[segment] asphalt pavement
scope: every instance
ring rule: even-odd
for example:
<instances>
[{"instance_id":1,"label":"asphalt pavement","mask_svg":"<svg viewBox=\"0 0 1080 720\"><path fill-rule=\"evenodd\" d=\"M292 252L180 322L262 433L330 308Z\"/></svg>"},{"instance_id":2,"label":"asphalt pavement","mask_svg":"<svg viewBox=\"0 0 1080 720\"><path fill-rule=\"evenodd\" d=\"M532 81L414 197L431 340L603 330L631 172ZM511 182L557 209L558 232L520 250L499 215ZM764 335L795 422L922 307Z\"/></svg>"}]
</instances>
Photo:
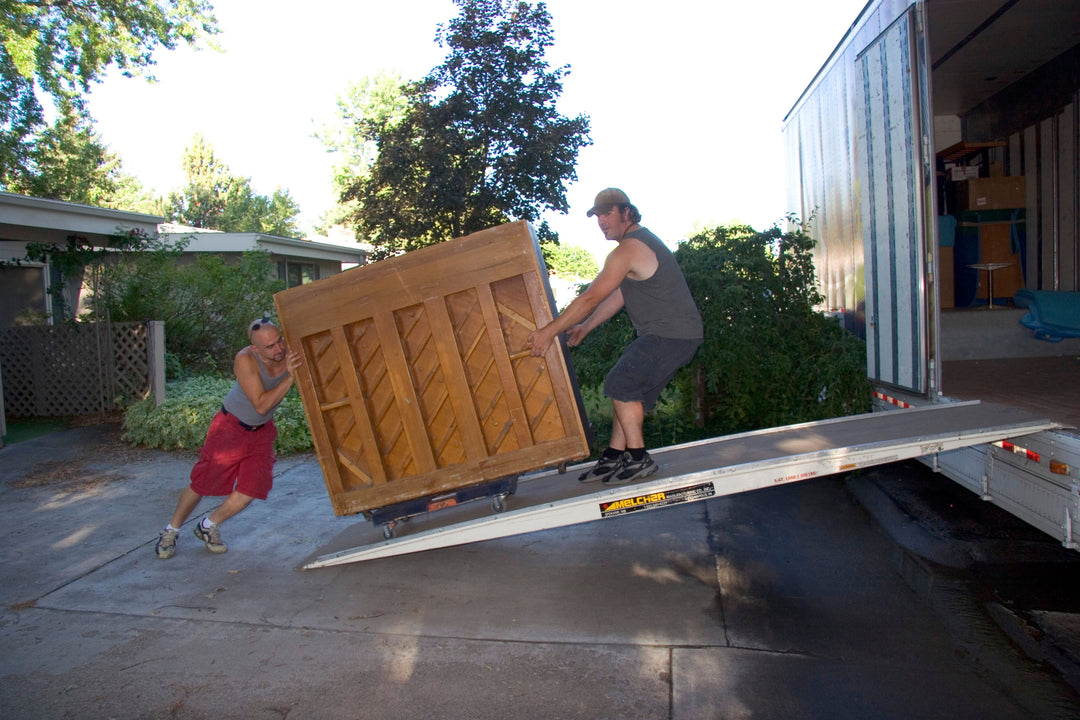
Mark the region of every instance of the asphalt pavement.
<instances>
[{"instance_id":1,"label":"asphalt pavement","mask_svg":"<svg viewBox=\"0 0 1080 720\"><path fill-rule=\"evenodd\" d=\"M186 481L195 454L134 449L119 441L116 425L68 429L0 448L0 718L590 718L1080 718L1077 617L1080 610L1080 556L919 465L906 463L564 528L391 558L304 571L302 565L329 551L382 537L359 517L334 517L317 462L311 454L278 459L273 493L221 527L228 553L211 555L190 532L199 513L184 526L174 559L158 560L152 547Z\"/></svg>"}]
</instances>

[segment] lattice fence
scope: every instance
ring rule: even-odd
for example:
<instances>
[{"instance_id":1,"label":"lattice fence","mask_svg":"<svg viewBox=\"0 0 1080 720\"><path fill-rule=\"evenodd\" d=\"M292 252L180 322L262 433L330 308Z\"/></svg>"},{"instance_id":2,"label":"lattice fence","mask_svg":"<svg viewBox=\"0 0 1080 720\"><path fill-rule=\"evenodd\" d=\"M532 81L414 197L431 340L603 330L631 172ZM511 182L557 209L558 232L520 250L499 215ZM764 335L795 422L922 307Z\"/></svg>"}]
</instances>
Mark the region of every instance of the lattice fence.
<instances>
[{"instance_id":1,"label":"lattice fence","mask_svg":"<svg viewBox=\"0 0 1080 720\"><path fill-rule=\"evenodd\" d=\"M3 373L4 413L9 417L86 415L107 412L144 397L150 392L152 376L150 322L125 322L121 323L83 323L68 325L0 328L0 367Z\"/></svg>"}]
</instances>

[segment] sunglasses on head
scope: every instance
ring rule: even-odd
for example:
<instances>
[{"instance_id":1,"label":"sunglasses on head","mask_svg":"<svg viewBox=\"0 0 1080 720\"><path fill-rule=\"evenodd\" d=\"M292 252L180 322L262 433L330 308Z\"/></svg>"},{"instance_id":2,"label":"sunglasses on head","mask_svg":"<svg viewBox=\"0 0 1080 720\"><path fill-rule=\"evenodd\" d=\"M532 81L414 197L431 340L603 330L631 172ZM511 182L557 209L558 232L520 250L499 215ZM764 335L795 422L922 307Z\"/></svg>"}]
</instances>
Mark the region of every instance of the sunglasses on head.
<instances>
[{"instance_id":1,"label":"sunglasses on head","mask_svg":"<svg viewBox=\"0 0 1080 720\"><path fill-rule=\"evenodd\" d=\"M271 319L264 316L263 318L253 321L250 328L251 332L257 331L265 324L273 324Z\"/></svg>"}]
</instances>

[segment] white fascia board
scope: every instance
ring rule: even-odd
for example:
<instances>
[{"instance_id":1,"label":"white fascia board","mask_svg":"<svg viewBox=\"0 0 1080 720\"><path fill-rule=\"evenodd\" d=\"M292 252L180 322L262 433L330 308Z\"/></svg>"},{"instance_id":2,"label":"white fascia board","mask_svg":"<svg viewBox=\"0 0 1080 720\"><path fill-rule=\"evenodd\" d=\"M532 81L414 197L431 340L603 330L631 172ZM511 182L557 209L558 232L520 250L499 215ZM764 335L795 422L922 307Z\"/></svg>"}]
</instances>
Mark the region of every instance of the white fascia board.
<instances>
[{"instance_id":1,"label":"white fascia board","mask_svg":"<svg viewBox=\"0 0 1080 720\"><path fill-rule=\"evenodd\" d=\"M353 263L366 262L367 252L358 246L353 248L317 242L279 238L271 236L260 236L260 247L276 255Z\"/></svg>"},{"instance_id":2,"label":"white fascia board","mask_svg":"<svg viewBox=\"0 0 1080 720\"><path fill-rule=\"evenodd\" d=\"M73 203L25 196L0 191L0 224L91 235L109 236L121 231L139 230L151 235L156 234L158 225L164 218L145 214L101 208Z\"/></svg>"},{"instance_id":3,"label":"white fascia board","mask_svg":"<svg viewBox=\"0 0 1080 720\"><path fill-rule=\"evenodd\" d=\"M185 250L189 252L242 252L259 249L258 235L254 233L197 233L178 232L162 234L161 238L173 241L183 240L187 242Z\"/></svg>"},{"instance_id":4,"label":"white fascia board","mask_svg":"<svg viewBox=\"0 0 1080 720\"><path fill-rule=\"evenodd\" d=\"M356 263L365 261L367 253L362 247L351 248L330 244L272 236L258 233L185 233L181 232L168 234L169 239L187 239L186 252L241 252L258 249L280 256L295 257L314 260L326 260L338 262Z\"/></svg>"}]
</instances>

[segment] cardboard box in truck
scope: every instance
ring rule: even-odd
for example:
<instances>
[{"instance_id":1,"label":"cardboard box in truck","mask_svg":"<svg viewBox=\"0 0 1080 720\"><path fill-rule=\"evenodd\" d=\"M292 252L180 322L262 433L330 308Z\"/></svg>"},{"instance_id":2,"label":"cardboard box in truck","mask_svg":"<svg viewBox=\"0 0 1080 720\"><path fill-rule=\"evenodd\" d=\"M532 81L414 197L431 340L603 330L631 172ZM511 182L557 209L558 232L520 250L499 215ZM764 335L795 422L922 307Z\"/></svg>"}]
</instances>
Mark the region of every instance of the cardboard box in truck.
<instances>
[{"instance_id":1,"label":"cardboard box in truck","mask_svg":"<svg viewBox=\"0 0 1080 720\"><path fill-rule=\"evenodd\" d=\"M1026 188L1024 176L1007 176L970 179L957 184L957 206L960 211L972 211L1022 208L1026 207Z\"/></svg>"},{"instance_id":2,"label":"cardboard box in truck","mask_svg":"<svg viewBox=\"0 0 1080 720\"><path fill-rule=\"evenodd\" d=\"M335 515L355 514L583 459L590 453L580 398L562 342L555 342L545 357L531 357L526 338L533 329L550 321L554 305L536 238L528 222L514 222L364 266L275 294L275 305L288 345L304 355L296 380Z\"/></svg>"}]
</instances>

